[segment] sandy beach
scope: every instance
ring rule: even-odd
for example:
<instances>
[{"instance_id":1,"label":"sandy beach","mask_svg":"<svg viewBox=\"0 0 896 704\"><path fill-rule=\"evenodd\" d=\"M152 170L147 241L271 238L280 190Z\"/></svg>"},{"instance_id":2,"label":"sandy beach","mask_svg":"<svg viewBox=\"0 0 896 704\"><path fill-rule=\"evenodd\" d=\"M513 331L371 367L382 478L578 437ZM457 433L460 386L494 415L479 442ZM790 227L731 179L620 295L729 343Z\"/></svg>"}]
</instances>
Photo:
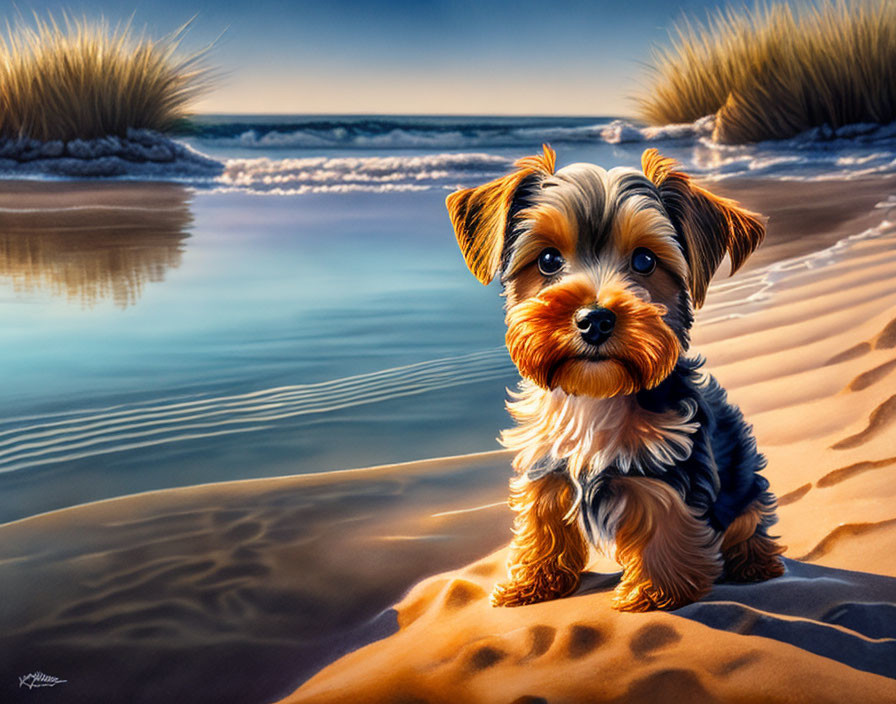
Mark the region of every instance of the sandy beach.
<instances>
[{"instance_id":1,"label":"sandy beach","mask_svg":"<svg viewBox=\"0 0 896 704\"><path fill-rule=\"evenodd\" d=\"M241 3L172 2L62 4L29 0L26 12L8 2L0 53L0 704L635 704L896 703L896 4L891 0L772 0L748 8L717 0L671 3Z\"/></svg>"},{"instance_id":2,"label":"sandy beach","mask_svg":"<svg viewBox=\"0 0 896 704\"><path fill-rule=\"evenodd\" d=\"M896 190L891 180L855 180L838 182L725 182L722 190L770 216L768 242L734 278L717 277L694 331L693 346L752 423L769 465L765 473L780 501L778 533L787 547L787 576L763 585L719 585L705 600L672 613L619 614L608 607L618 568L606 556L594 555L582 587L572 598L519 609L491 609L486 595L502 574L511 517L505 504L510 453L498 451L355 470L214 484L149 492L50 512L0 525L0 642L3 700L26 701L15 677L39 668L69 680L52 694L67 702L119 701L288 702L494 702L657 701L657 691L684 701L893 701L896 697L896 486L891 477L896 464L896 233L881 206Z\"/></svg>"},{"instance_id":3,"label":"sandy beach","mask_svg":"<svg viewBox=\"0 0 896 704\"><path fill-rule=\"evenodd\" d=\"M761 585L718 585L707 599L669 614L620 614L609 609L610 594L618 578L608 558L595 556L588 578L572 598L513 610L492 609L486 597L502 574L507 555L503 550L467 567L425 580L396 606L400 631L333 664L283 702L380 701L648 702L663 697L689 701L892 701L896 694L896 633L893 612L896 595L892 466L896 416L893 350L896 346L896 287L892 280L896 234L888 225L880 237L846 243L835 257L819 253L813 265L796 268L770 262L768 251L785 251L795 243L772 241L765 258L730 281L717 281L699 322L693 342L751 422L770 463L766 473L781 500L777 532L788 547L786 576ZM798 208L793 208L777 221L771 208L771 223L800 233ZM802 220L808 230L823 230L822 218ZM744 202L760 195L744 191Z\"/></svg>"}]
</instances>

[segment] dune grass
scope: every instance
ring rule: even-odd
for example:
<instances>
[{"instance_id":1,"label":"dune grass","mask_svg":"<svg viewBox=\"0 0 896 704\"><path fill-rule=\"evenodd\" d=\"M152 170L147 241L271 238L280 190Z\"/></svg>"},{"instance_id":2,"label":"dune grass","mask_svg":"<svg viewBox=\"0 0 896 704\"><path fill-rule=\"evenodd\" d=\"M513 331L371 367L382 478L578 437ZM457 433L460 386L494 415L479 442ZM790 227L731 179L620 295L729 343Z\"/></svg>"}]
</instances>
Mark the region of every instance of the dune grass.
<instances>
[{"instance_id":1,"label":"dune grass","mask_svg":"<svg viewBox=\"0 0 896 704\"><path fill-rule=\"evenodd\" d=\"M722 10L703 22L687 20L672 28L669 45L655 50L649 65L650 81L645 91L636 100L639 117L652 124L689 122L709 114L716 114L715 139L735 143L786 138L816 126L827 125L835 129L851 123L888 123L896 120L896 3L892 0L819 0L796 9L781 3L755 5L754 10Z\"/></svg>"},{"instance_id":2,"label":"dune grass","mask_svg":"<svg viewBox=\"0 0 896 704\"><path fill-rule=\"evenodd\" d=\"M145 128L164 132L174 127L188 115L190 103L209 86L212 75L204 60L208 49L189 54L180 49L188 24L162 39L152 39L134 32L130 24L111 26L104 20L93 21L65 16L60 24L51 16L45 20L35 16L33 24L20 20L6 27L5 36L0 36L0 137L12 138L27 137L43 141L99 138L112 135L125 136L129 128Z\"/></svg>"}]
</instances>

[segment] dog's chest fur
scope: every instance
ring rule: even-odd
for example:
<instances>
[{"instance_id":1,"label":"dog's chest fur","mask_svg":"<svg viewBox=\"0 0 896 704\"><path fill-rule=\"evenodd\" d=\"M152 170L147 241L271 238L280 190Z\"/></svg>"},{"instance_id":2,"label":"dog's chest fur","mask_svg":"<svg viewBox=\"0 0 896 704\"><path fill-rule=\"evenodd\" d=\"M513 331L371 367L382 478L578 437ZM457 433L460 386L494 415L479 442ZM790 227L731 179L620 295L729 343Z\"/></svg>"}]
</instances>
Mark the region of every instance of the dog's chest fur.
<instances>
[{"instance_id":1,"label":"dog's chest fur","mask_svg":"<svg viewBox=\"0 0 896 704\"><path fill-rule=\"evenodd\" d=\"M559 389L547 391L528 381L522 381L518 392L511 394L508 410L517 423L517 427L504 431L500 440L504 446L517 452L514 462L515 470L533 480L562 466L572 478L584 484L609 467L621 473L656 474L688 458L692 450L692 434L699 428L694 418L697 404L686 398L678 407L660 412L651 412L641 407L634 396L622 396L604 399L570 395Z\"/></svg>"}]
</instances>

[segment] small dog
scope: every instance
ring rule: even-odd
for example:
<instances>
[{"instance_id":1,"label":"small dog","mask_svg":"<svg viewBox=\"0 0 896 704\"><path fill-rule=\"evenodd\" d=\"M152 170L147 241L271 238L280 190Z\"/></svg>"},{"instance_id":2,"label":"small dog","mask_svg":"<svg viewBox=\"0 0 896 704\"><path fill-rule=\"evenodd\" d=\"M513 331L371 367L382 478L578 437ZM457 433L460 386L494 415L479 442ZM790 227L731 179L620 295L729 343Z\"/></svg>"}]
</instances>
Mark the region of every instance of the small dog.
<instances>
[{"instance_id":1,"label":"small dog","mask_svg":"<svg viewBox=\"0 0 896 704\"><path fill-rule=\"evenodd\" d=\"M766 234L761 217L696 185L674 162L651 149L642 154L642 172L618 167L608 171L591 164L573 164L555 172L555 153L545 144L544 154L518 160L515 172L487 184L451 194L446 203L467 268L485 285L499 273L506 300L507 348L523 379L506 406L518 426L501 434L504 446L516 450L510 504L516 513L508 581L496 587L490 599L495 606L523 605L570 595L577 587L592 543L598 546L613 542L624 574L614 594L613 607L625 611L677 608L703 597L717 579L759 581L782 575L781 548L766 531L776 522L776 501L760 471L766 464L742 415L713 378L700 372L702 359L686 357L694 308L702 305L709 282L727 251L734 272L759 245Z\"/></svg>"}]
</instances>

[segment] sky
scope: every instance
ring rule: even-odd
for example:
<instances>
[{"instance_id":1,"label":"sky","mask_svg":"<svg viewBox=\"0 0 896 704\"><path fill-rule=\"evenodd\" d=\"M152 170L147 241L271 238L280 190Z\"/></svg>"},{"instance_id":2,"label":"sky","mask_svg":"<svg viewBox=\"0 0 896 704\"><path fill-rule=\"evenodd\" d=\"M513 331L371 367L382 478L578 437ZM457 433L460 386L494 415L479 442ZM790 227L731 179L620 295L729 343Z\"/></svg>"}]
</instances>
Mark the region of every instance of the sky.
<instances>
[{"instance_id":1,"label":"sky","mask_svg":"<svg viewBox=\"0 0 896 704\"><path fill-rule=\"evenodd\" d=\"M575 0L536 1L318 0L138 0L58 1L33 0L0 1L5 18L51 13L106 18L113 23L133 17L133 24L154 36L164 35L195 16L185 46L193 49L215 41L209 58L222 75L213 89L196 106L197 112L257 114L445 114L626 116L634 113L631 96L642 89L651 47L666 41L671 24L685 15L701 18L723 3L708 0L615 2Z\"/></svg>"}]
</instances>

